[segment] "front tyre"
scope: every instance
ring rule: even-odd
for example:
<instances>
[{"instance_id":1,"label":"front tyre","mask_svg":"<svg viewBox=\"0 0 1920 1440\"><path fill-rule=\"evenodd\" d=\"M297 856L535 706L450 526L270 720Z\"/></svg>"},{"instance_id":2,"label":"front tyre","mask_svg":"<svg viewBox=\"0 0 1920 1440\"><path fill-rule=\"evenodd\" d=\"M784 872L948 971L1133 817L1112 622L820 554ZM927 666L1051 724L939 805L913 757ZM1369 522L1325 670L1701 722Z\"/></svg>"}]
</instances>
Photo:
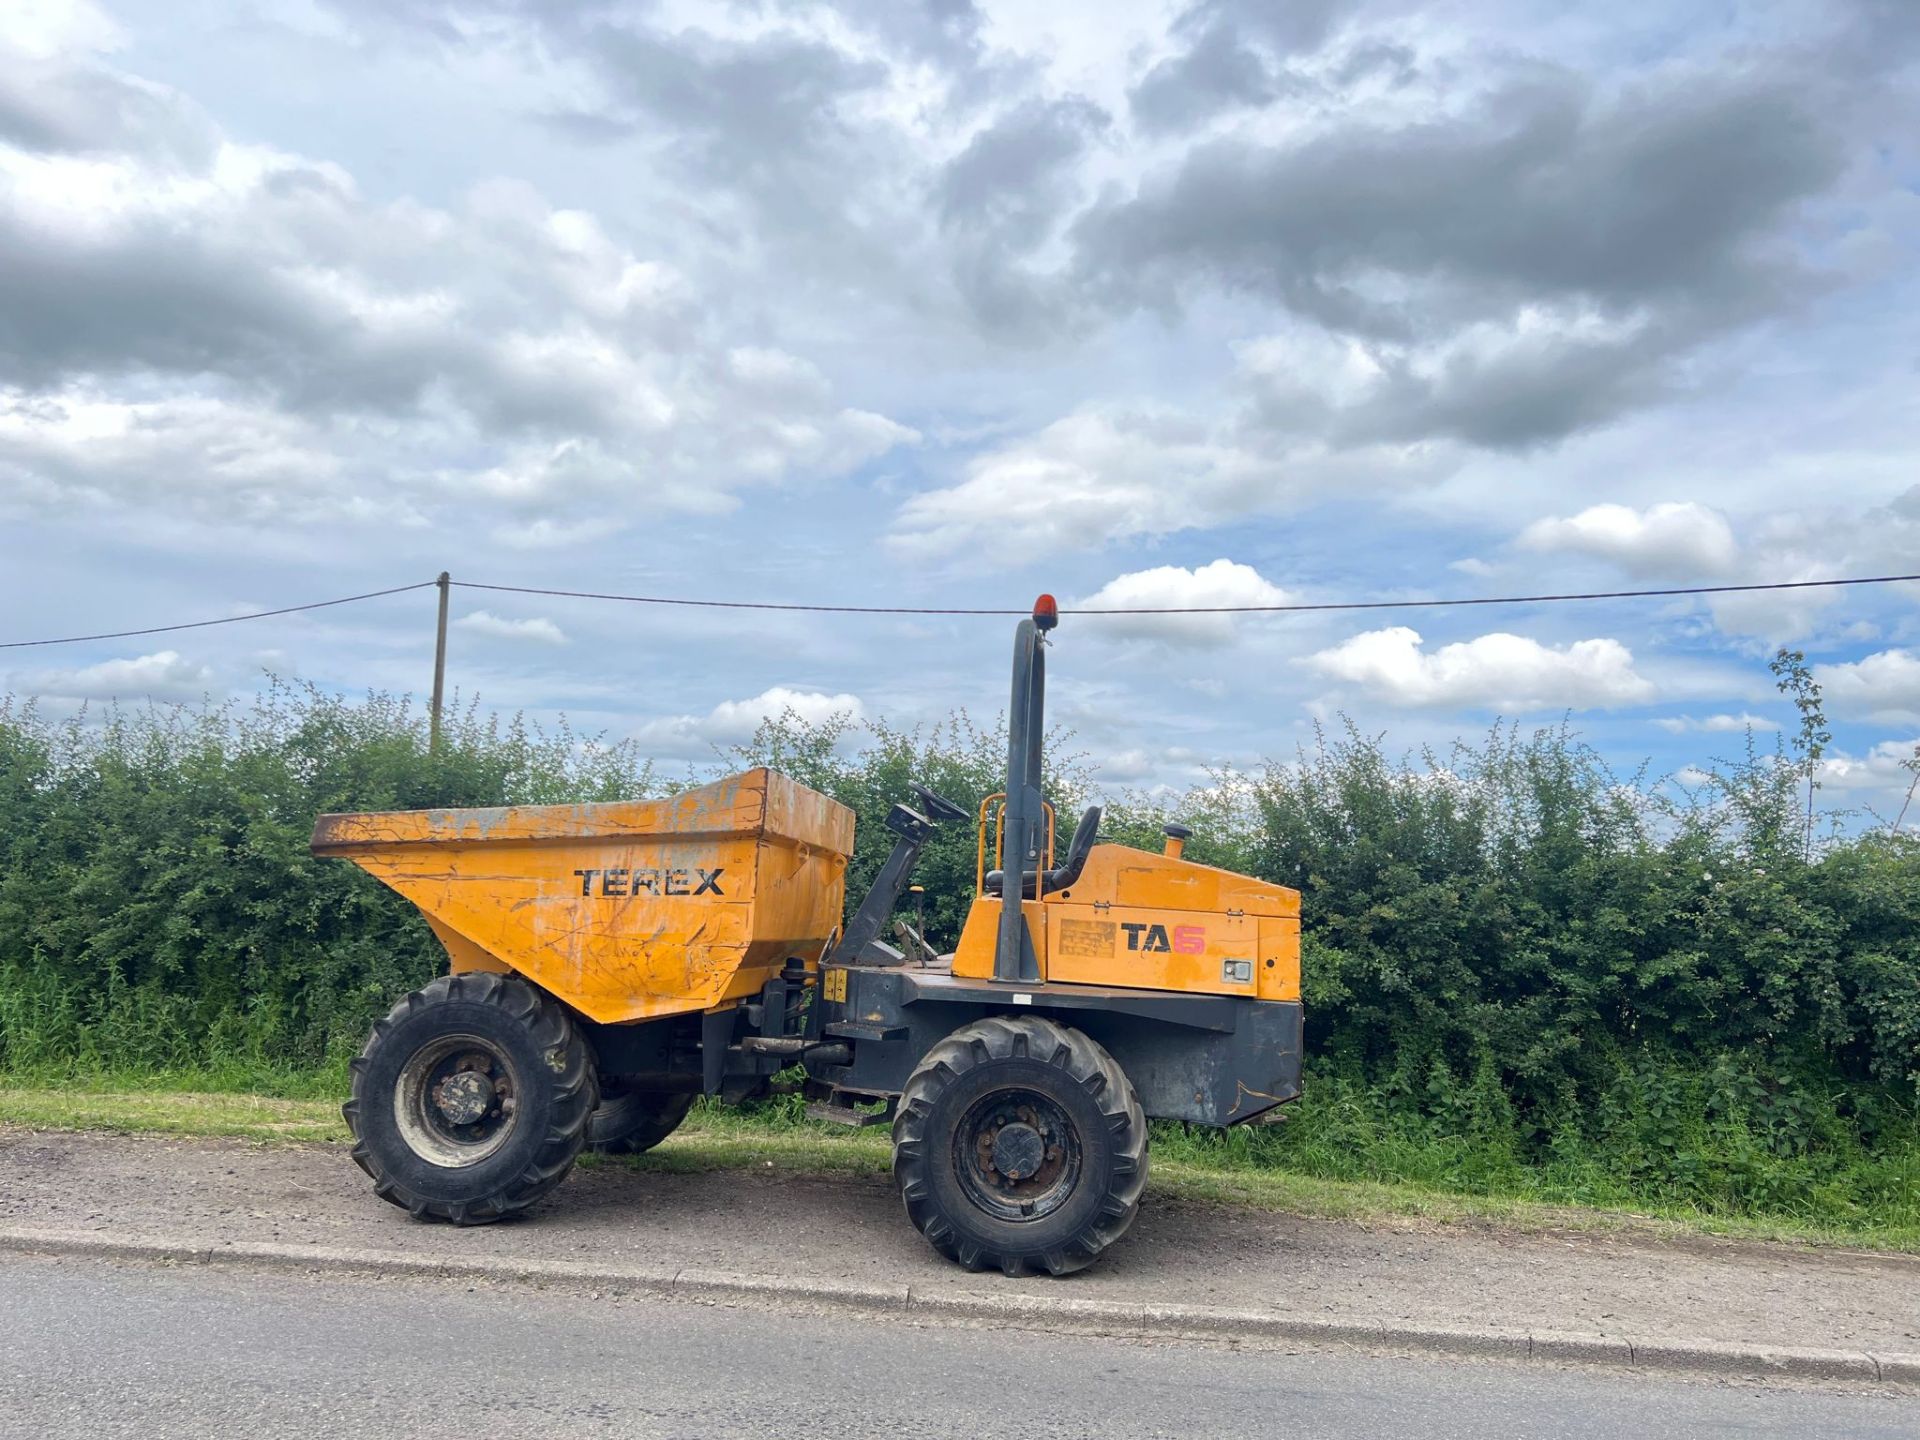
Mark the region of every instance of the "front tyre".
<instances>
[{"instance_id":1,"label":"front tyre","mask_svg":"<svg viewBox=\"0 0 1920 1440\"><path fill-rule=\"evenodd\" d=\"M442 977L402 1000L373 1030L360 1056L352 1062L352 1097L342 1109L355 1141L351 1156L374 1181L376 1194L416 1216L465 1225L487 1223L528 1208L565 1179L585 1141L588 1119L598 1103L598 1085L589 1048L563 1008L522 979L489 972L467 972Z\"/></svg>"},{"instance_id":2,"label":"front tyre","mask_svg":"<svg viewBox=\"0 0 1920 1440\"><path fill-rule=\"evenodd\" d=\"M894 1175L910 1219L937 1251L971 1270L998 1268L1011 1276L1039 1269L1058 1276L1087 1267L1132 1224L1147 1176L1147 1125L1137 1097L1116 1061L1084 1033L1038 1016L984 1018L953 1033L928 1052L903 1089L893 1126Z\"/></svg>"}]
</instances>

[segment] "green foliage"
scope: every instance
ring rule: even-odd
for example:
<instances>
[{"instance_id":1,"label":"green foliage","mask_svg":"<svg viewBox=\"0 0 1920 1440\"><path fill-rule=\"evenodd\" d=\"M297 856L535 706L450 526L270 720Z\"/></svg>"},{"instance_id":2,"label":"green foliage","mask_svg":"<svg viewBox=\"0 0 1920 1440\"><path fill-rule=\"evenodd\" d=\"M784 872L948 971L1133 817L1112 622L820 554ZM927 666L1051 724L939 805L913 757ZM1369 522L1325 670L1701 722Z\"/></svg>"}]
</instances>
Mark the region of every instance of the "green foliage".
<instances>
[{"instance_id":1,"label":"green foliage","mask_svg":"<svg viewBox=\"0 0 1920 1440\"><path fill-rule=\"evenodd\" d=\"M652 771L626 747L584 743L563 728L550 733L455 706L438 755L427 755L424 720L402 699L377 694L355 704L277 681L251 705L198 710L157 708L49 724L28 707L0 703L0 1069L221 1067L262 1074L345 1065L373 1017L444 964L439 947L411 907L340 862L315 860L306 852L316 814L332 811L607 798L647 789Z\"/></svg>"},{"instance_id":2,"label":"green foliage","mask_svg":"<svg viewBox=\"0 0 1920 1440\"><path fill-rule=\"evenodd\" d=\"M1672 805L1638 779L1624 783L1564 731L1502 732L1416 766L1393 764L1377 741L1351 732L1269 772L1254 786L1259 813L1254 871L1302 890L1311 1046L1370 1076L1391 1077L1413 1057L1436 1056L1463 1070L1484 1046L1528 1115L1568 1092L1597 1096L1625 1053L1699 1057L1733 1050L1779 1070L1910 1085L1920 1074L1920 925L1920 845L1880 833L1830 847L1815 864L1802 859L1779 767L1757 762L1719 779L1716 793L1691 805Z\"/></svg>"},{"instance_id":3,"label":"green foliage","mask_svg":"<svg viewBox=\"0 0 1920 1440\"><path fill-rule=\"evenodd\" d=\"M1920 1224L1920 844L1885 830L1808 848L1802 805L1806 753L1825 738L1816 712L1792 756L1753 747L1686 797L1644 775L1618 776L1565 729L1501 729L1444 753L1398 758L1351 726L1256 774L1218 772L1184 794L1109 797L1103 838L1156 849L1170 820L1193 827L1188 856L1300 888L1309 1025L1308 1094L1281 1124L1219 1134L1167 1132L1160 1143L1238 1165L1279 1165L1332 1179L1404 1180L1475 1193L1859 1224ZM414 909L351 866L307 856L313 816L326 811L615 798L665 789L632 749L458 710L439 755L428 756L422 717L403 700L377 694L357 703L278 683L251 706L129 711L52 723L25 706L0 706L0 1072L181 1073L297 1094L334 1084L372 1018L444 963ZM919 780L971 811L1003 783L1005 735L962 714L923 730L780 718L712 765L715 773L766 762L842 800L859 816L847 902L856 903L889 847L884 815ZM974 835L945 826L922 858L929 938L951 946L974 890ZM1053 736L1050 784L1063 844L1092 789L1086 767Z\"/></svg>"},{"instance_id":4,"label":"green foliage","mask_svg":"<svg viewBox=\"0 0 1920 1440\"><path fill-rule=\"evenodd\" d=\"M920 783L973 815L986 797L1003 791L1008 761L1005 728L982 729L963 711L926 730L903 731L878 720L862 728L857 751L850 752L853 725L842 716L811 724L790 712L762 723L751 742L729 749L723 771L769 765L836 799L857 813L855 851L848 866L847 901L849 915L867 890L894 843L883 822L894 803L919 804L908 786ZM923 850L913 880L925 889L926 938L941 949L956 943L974 892L978 855L975 828L945 824ZM1057 847L1062 853L1077 817L1074 802L1090 788L1084 765L1076 755L1063 754L1064 736L1051 735L1047 797L1059 812Z\"/></svg>"},{"instance_id":5,"label":"green foliage","mask_svg":"<svg viewBox=\"0 0 1920 1440\"><path fill-rule=\"evenodd\" d=\"M1812 1087L1755 1068L1739 1056L1721 1054L1700 1063L1626 1059L1597 1095L1548 1109L1544 1131L1530 1128L1484 1058L1464 1075L1436 1064L1419 1094L1407 1094L1324 1064L1283 1123L1224 1131L1160 1127L1155 1154L1214 1167L1285 1170L1322 1179L1410 1184L1441 1191L1556 1204L1594 1205L1733 1219L1763 1217L1857 1235L1910 1238L1920 1226L1920 1117L1884 1092ZM1862 1098L1873 1112L1862 1125Z\"/></svg>"},{"instance_id":6,"label":"green foliage","mask_svg":"<svg viewBox=\"0 0 1920 1440\"><path fill-rule=\"evenodd\" d=\"M1793 740L1796 770L1804 780L1806 797L1805 813L1804 853L1811 857L1813 842L1815 792L1819 787L1818 775L1819 763L1832 736L1827 727L1822 692L1802 651L1780 647L1768 666L1776 678L1776 688L1793 700L1800 721Z\"/></svg>"}]
</instances>

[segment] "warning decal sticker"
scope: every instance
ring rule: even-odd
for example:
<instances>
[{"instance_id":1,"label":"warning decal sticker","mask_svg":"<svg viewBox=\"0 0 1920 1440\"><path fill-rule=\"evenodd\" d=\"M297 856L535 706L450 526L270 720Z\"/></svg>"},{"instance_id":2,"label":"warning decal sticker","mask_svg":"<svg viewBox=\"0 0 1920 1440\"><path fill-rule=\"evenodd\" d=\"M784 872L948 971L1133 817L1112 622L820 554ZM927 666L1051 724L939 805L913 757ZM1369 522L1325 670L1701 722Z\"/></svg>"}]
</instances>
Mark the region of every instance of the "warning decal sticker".
<instances>
[{"instance_id":1,"label":"warning decal sticker","mask_svg":"<svg viewBox=\"0 0 1920 1440\"><path fill-rule=\"evenodd\" d=\"M1064 957L1089 958L1107 958L1116 954L1117 928L1113 922L1096 922L1072 920L1061 920L1056 945L1058 953Z\"/></svg>"}]
</instances>

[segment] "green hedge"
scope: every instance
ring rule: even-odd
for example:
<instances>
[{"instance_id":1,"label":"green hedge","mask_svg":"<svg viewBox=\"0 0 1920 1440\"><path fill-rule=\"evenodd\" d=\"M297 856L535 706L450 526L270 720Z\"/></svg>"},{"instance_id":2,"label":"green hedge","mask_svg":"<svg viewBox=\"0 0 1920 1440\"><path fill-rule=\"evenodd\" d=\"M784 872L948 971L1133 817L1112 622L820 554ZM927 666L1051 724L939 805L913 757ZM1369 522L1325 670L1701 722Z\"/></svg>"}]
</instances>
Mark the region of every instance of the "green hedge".
<instances>
[{"instance_id":1,"label":"green hedge","mask_svg":"<svg viewBox=\"0 0 1920 1440\"><path fill-rule=\"evenodd\" d=\"M1501 731L1441 756L1398 757L1350 729L1256 775L1223 775L1181 797L1112 803L1105 835L1154 847L1170 818L1195 827L1189 854L1302 889L1310 1096L1286 1127L1191 1142L1335 1173L1545 1193L1660 1197L1734 1211L1914 1215L1920 1069L1920 844L1876 831L1806 849L1801 772L1781 757L1753 751L1682 804L1642 776L1619 778L1567 730ZM0 1070L17 1073L207 1071L257 1077L338 1073L374 1015L439 969L443 957L413 910L353 867L307 856L312 817L321 811L608 798L653 793L751 763L771 763L843 800L860 815L850 904L886 853L885 811L916 778L969 807L999 785L1004 739L961 716L925 732L780 720L702 772L665 778L632 749L464 710L450 719L442 752L428 756L421 715L392 696L348 700L278 684L252 703L205 710L152 708L54 724L23 705L0 705ZM930 845L921 872L932 939L951 943L972 888L973 836L960 826ZM1091 787L1070 754L1053 767L1064 829Z\"/></svg>"},{"instance_id":2,"label":"green hedge","mask_svg":"<svg viewBox=\"0 0 1920 1440\"><path fill-rule=\"evenodd\" d=\"M427 756L422 718L404 701L377 695L357 704L278 683L250 705L199 711L165 708L112 712L101 721L43 722L30 707L0 706L0 1070L162 1070L245 1065L295 1071L345 1063L375 1015L444 966L444 955L411 908L348 864L315 860L306 852L315 815L330 811L609 798L648 790L652 771L626 748L585 745L564 729L549 735L469 709L449 718L442 752Z\"/></svg>"}]
</instances>

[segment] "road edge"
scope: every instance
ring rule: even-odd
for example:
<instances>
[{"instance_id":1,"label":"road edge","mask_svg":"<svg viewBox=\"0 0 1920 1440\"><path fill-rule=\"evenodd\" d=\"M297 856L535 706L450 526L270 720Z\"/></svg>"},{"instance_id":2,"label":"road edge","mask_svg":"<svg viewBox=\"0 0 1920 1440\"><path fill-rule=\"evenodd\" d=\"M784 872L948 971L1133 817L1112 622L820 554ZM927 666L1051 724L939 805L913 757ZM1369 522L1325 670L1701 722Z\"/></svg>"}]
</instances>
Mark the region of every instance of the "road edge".
<instances>
[{"instance_id":1,"label":"road edge","mask_svg":"<svg viewBox=\"0 0 1920 1440\"><path fill-rule=\"evenodd\" d=\"M0 1253L330 1274L363 1274L545 1286L779 1308L835 1308L887 1314L933 1324L994 1326L1148 1338L1224 1340L1267 1345L1334 1344L1385 1353L1502 1359L1705 1375L1716 1378L1920 1385L1920 1354L1766 1346L1697 1339L1650 1339L1525 1329L1424 1327L1388 1322L1308 1318L1283 1312L1013 1293L983 1294L836 1280L742 1274L716 1270L490 1257L429 1257L318 1245L253 1242L209 1243L159 1238L121 1238L95 1232L0 1227Z\"/></svg>"}]
</instances>

